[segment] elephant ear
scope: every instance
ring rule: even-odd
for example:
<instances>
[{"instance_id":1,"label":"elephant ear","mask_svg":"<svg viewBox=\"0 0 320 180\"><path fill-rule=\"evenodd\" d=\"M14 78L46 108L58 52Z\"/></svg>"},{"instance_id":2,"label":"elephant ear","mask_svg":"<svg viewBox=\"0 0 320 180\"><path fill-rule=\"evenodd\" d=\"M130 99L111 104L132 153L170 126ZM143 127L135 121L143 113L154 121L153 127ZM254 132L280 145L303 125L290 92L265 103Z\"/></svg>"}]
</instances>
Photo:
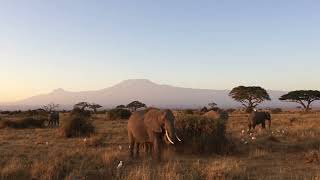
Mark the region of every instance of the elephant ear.
<instances>
[{"instance_id":1,"label":"elephant ear","mask_svg":"<svg viewBox=\"0 0 320 180\"><path fill-rule=\"evenodd\" d=\"M147 128L148 129L153 131L154 132L158 133L162 133L162 128L161 128L163 124L162 123L161 119L163 118L163 114L159 111L155 110L150 110L149 112L145 114L144 121L144 123Z\"/></svg>"}]
</instances>

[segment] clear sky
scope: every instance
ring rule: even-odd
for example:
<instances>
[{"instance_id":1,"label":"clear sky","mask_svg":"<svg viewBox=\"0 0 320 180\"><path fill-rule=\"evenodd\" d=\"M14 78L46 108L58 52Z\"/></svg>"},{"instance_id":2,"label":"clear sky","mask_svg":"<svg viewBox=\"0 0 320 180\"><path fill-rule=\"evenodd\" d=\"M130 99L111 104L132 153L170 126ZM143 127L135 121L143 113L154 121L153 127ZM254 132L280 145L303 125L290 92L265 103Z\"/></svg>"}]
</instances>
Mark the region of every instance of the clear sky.
<instances>
[{"instance_id":1,"label":"clear sky","mask_svg":"<svg viewBox=\"0 0 320 180\"><path fill-rule=\"evenodd\" d=\"M157 83L196 88L229 89L238 85L259 85L269 89L283 90L306 89L320 89L320 1L298 0L189 0L37 0L0 0L0 102L16 100L40 93L46 93L58 88L74 91L99 89L108 87L126 79L145 78Z\"/></svg>"}]
</instances>

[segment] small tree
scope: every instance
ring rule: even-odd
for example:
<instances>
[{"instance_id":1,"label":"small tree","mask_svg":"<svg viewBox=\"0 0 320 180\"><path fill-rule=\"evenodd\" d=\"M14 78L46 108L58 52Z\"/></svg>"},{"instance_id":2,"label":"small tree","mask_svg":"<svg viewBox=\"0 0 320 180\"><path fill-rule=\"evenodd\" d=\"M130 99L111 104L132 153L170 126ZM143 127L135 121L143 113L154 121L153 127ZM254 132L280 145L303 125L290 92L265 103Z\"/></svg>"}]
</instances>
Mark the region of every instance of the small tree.
<instances>
[{"instance_id":1,"label":"small tree","mask_svg":"<svg viewBox=\"0 0 320 180\"><path fill-rule=\"evenodd\" d=\"M88 107L88 108L93 109L94 113L97 113L97 109L101 108L102 106L98 104L92 103L93 104L89 104Z\"/></svg>"},{"instance_id":2,"label":"small tree","mask_svg":"<svg viewBox=\"0 0 320 180\"><path fill-rule=\"evenodd\" d=\"M284 101L299 103L304 109L306 112L310 111L312 102L319 100L320 100L320 91L314 90L299 90L297 91L293 91L286 94L280 97L279 100Z\"/></svg>"},{"instance_id":3,"label":"small tree","mask_svg":"<svg viewBox=\"0 0 320 180\"><path fill-rule=\"evenodd\" d=\"M203 107L200 111L201 113L205 113L209 111L207 107Z\"/></svg>"},{"instance_id":4,"label":"small tree","mask_svg":"<svg viewBox=\"0 0 320 180\"><path fill-rule=\"evenodd\" d=\"M42 109L49 113L50 113L56 110L59 106L59 104L50 103L48 104L43 106Z\"/></svg>"},{"instance_id":5,"label":"small tree","mask_svg":"<svg viewBox=\"0 0 320 180\"><path fill-rule=\"evenodd\" d=\"M230 97L239 102L246 108L248 112L252 111L255 108L261 103L267 100L271 100L270 96L269 95L266 90L261 87L255 86L251 86L247 87L243 86L239 86L235 88L229 93L229 95Z\"/></svg>"},{"instance_id":6,"label":"small tree","mask_svg":"<svg viewBox=\"0 0 320 180\"><path fill-rule=\"evenodd\" d=\"M147 107L144 103L138 101L134 101L130 103L127 105L127 108L132 109L130 110L135 111L140 108Z\"/></svg>"},{"instance_id":7,"label":"small tree","mask_svg":"<svg viewBox=\"0 0 320 180\"><path fill-rule=\"evenodd\" d=\"M80 102L74 105L74 110L76 108L80 108L81 110L85 110L85 108L87 108L91 105L87 102Z\"/></svg>"},{"instance_id":8,"label":"small tree","mask_svg":"<svg viewBox=\"0 0 320 180\"><path fill-rule=\"evenodd\" d=\"M212 109L216 108L217 106L218 105L214 102L212 102L207 105Z\"/></svg>"}]
</instances>

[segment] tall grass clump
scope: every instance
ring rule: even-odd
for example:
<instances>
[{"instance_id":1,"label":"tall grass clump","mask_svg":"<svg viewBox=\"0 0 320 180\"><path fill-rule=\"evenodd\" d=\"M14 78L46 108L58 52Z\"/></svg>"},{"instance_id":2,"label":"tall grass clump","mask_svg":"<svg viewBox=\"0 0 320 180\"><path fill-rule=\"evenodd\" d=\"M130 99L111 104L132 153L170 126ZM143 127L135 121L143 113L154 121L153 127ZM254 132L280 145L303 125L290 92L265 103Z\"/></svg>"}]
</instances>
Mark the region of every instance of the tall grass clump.
<instances>
[{"instance_id":1,"label":"tall grass clump","mask_svg":"<svg viewBox=\"0 0 320 180\"><path fill-rule=\"evenodd\" d=\"M5 164L4 168L0 169L0 179L3 180L8 180L25 179L31 179L30 173L29 172L27 168L25 167L24 166L21 160L13 158L8 162Z\"/></svg>"},{"instance_id":2,"label":"tall grass clump","mask_svg":"<svg viewBox=\"0 0 320 180\"><path fill-rule=\"evenodd\" d=\"M66 118L65 122L61 128L61 134L66 137L68 138L75 137L87 136L93 133L95 128L94 127L92 123L91 114L89 111L87 111L79 109L74 109L69 116L69 117Z\"/></svg>"},{"instance_id":3,"label":"tall grass clump","mask_svg":"<svg viewBox=\"0 0 320 180\"><path fill-rule=\"evenodd\" d=\"M34 128L40 128L44 127L44 122L48 119L43 118L39 119L31 118L22 118L24 119L12 120L4 120L0 123L0 127L3 128L7 128L5 127L17 129Z\"/></svg>"},{"instance_id":4,"label":"tall grass clump","mask_svg":"<svg viewBox=\"0 0 320 180\"><path fill-rule=\"evenodd\" d=\"M226 133L226 120L220 119L214 119L198 115L184 115L177 118L176 126L179 136L181 136L183 140L183 144L176 149L179 151L183 151L184 153L199 154L224 153L227 142Z\"/></svg>"}]
</instances>

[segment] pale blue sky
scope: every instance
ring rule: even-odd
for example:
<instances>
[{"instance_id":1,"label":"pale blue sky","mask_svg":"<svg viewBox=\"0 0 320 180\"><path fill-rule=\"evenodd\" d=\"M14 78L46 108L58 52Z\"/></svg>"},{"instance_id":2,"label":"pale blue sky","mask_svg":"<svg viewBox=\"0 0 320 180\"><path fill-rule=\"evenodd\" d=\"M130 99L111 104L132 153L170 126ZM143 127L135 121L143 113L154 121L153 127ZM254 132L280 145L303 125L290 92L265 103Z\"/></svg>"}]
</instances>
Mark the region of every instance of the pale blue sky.
<instances>
[{"instance_id":1,"label":"pale blue sky","mask_svg":"<svg viewBox=\"0 0 320 180\"><path fill-rule=\"evenodd\" d=\"M269 89L285 90L302 89L320 89L320 1L296 0L210 0L206 1L182 0L113 0L49 0L0 0L0 78L2 85L0 89L0 101L10 101L41 93L45 93L59 87L72 91L102 89L126 79L145 78L158 83L185 87L219 89L229 89L238 85L259 85Z\"/></svg>"}]
</instances>

